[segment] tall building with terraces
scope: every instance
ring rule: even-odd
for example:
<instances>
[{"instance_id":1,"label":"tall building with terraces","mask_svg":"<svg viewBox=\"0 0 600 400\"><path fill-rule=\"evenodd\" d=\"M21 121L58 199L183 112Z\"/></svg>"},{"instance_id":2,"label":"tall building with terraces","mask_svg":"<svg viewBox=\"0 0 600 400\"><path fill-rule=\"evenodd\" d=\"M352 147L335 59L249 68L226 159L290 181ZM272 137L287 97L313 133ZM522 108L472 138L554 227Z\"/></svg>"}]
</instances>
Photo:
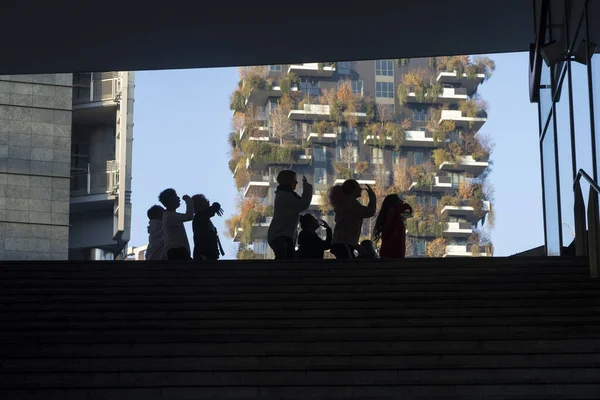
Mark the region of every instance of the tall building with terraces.
<instances>
[{"instance_id":1,"label":"tall building with terraces","mask_svg":"<svg viewBox=\"0 0 600 400\"><path fill-rule=\"evenodd\" d=\"M232 122L230 167L240 194L238 213L228 221L229 233L239 245L238 258L273 258L266 239L271 216L277 173L284 169L292 169L314 183L314 193L309 212L333 224L333 212L327 201L327 188L351 178L375 188L379 206L387 193L398 193L414 208L413 216L407 220L407 256L419 257L491 256L494 252L488 229L493 226L492 189L488 181L491 146L490 138L480 131L486 122L486 103L477 93L478 87L491 77L495 67L493 61L486 57L453 56L433 58L311 63L240 68L240 82L231 97ZM363 223L363 238L369 238L374 224L374 218Z\"/></svg>"}]
</instances>

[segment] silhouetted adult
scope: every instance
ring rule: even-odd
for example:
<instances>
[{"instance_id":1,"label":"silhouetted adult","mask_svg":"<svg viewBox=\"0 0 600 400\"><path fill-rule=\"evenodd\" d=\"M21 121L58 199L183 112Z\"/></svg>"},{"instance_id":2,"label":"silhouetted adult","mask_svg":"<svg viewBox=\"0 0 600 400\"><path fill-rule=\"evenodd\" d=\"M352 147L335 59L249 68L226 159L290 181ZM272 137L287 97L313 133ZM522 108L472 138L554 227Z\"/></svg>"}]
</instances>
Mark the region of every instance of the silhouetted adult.
<instances>
[{"instance_id":1,"label":"silhouetted adult","mask_svg":"<svg viewBox=\"0 0 600 400\"><path fill-rule=\"evenodd\" d=\"M289 170L284 170L279 173L277 177L277 181L279 185L275 193L274 206L274 214L268 230L268 242L275 254L275 259L293 259L295 256L295 243L300 212L307 210L309 208L312 197L313 188L303 176L303 192L301 197L295 191L298 183L296 172Z\"/></svg>"},{"instance_id":2,"label":"silhouetted adult","mask_svg":"<svg viewBox=\"0 0 600 400\"><path fill-rule=\"evenodd\" d=\"M336 185L329 190L329 200L334 209L336 224L334 230L331 251L337 259L355 258L354 252L359 246L358 242L361 234L363 219L373 217L376 211L376 196L369 184L363 189L355 179L348 179L341 185ZM362 190L367 190L369 201L367 206L362 205L357 198L361 197Z\"/></svg>"}]
</instances>

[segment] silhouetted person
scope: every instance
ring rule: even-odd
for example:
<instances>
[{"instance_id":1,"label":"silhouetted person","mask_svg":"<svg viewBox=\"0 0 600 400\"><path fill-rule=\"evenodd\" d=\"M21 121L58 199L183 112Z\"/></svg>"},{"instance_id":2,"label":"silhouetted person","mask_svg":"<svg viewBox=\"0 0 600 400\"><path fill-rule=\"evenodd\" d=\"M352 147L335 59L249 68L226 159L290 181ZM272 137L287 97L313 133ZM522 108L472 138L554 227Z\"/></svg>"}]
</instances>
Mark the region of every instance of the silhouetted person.
<instances>
[{"instance_id":1,"label":"silhouetted person","mask_svg":"<svg viewBox=\"0 0 600 400\"><path fill-rule=\"evenodd\" d=\"M360 242L358 250L358 258L376 259L378 256L373 243L371 240L366 239L361 242Z\"/></svg>"},{"instance_id":2,"label":"silhouetted person","mask_svg":"<svg viewBox=\"0 0 600 400\"><path fill-rule=\"evenodd\" d=\"M362 205L358 199L361 195L362 190L358 182L353 179L348 179L341 185L336 185L329 190L329 201L334 208L335 216L335 224L331 249L331 253L338 259L354 258L354 252L359 246L359 240L362 228L363 219L373 217L376 211L376 195L368 184L365 189L369 197L369 202L367 206Z\"/></svg>"},{"instance_id":3,"label":"silhouetted person","mask_svg":"<svg viewBox=\"0 0 600 400\"><path fill-rule=\"evenodd\" d=\"M169 188L163 191L159 196L159 201L165 206L166 210L163 214L163 224L165 240L165 245L168 260L190 260L190 248L188 238L184 227L184 223L193 219L193 204L192 199L187 195L182 196L186 204L186 213L177 213L176 211L181 204L181 200L174 189Z\"/></svg>"},{"instance_id":4,"label":"silhouetted person","mask_svg":"<svg viewBox=\"0 0 600 400\"><path fill-rule=\"evenodd\" d=\"M404 258L406 251L406 233L405 220L412 212L411 206L403 201L397 194L389 194L383 201L378 217L377 217L373 233L373 240L377 241L381 239L380 258Z\"/></svg>"},{"instance_id":5,"label":"silhouetted person","mask_svg":"<svg viewBox=\"0 0 600 400\"><path fill-rule=\"evenodd\" d=\"M155 204L148 210L147 215L149 219L149 223L147 229L149 237L148 242L148 246L144 257L148 260L166 260L166 252L164 240L164 232L162 218L163 218L164 208Z\"/></svg>"},{"instance_id":6,"label":"silhouetted person","mask_svg":"<svg viewBox=\"0 0 600 400\"><path fill-rule=\"evenodd\" d=\"M309 208L312 197L313 188L303 176L303 192L301 197L295 191L298 183L296 172L289 170L284 170L279 173L277 177L277 181L279 185L275 193L273 218L268 230L268 242L275 254L275 259L293 259L295 254L295 242L300 212L307 210Z\"/></svg>"},{"instance_id":7,"label":"silhouetted person","mask_svg":"<svg viewBox=\"0 0 600 400\"><path fill-rule=\"evenodd\" d=\"M214 215L223 216L223 211L219 203L215 202L211 205L208 199L202 194L197 194L192 197L195 214L193 220L194 247L193 256L194 260L217 260L220 254L224 255L217 231L211 220Z\"/></svg>"},{"instance_id":8,"label":"silhouetted person","mask_svg":"<svg viewBox=\"0 0 600 400\"><path fill-rule=\"evenodd\" d=\"M326 250L330 249L332 238L332 230L325 220L318 221L312 214L305 214L300 217L300 225L302 229L298 236L298 248L297 257L300 259L322 259ZM320 238L316 231L319 227L320 226L326 229L326 239L324 240Z\"/></svg>"}]
</instances>

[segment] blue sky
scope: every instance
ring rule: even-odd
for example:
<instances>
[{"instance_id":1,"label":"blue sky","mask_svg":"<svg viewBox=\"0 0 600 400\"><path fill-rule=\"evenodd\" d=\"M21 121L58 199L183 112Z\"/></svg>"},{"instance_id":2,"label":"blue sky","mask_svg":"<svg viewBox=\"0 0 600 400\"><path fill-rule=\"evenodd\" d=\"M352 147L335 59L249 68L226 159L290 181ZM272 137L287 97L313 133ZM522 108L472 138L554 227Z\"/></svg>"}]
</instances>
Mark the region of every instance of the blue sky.
<instances>
[{"instance_id":1,"label":"blue sky","mask_svg":"<svg viewBox=\"0 0 600 400\"><path fill-rule=\"evenodd\" d=\"M131 246L140 246L147 242L147 209L158 202L157 197L162 188L174 187L180 195L203 193L212 201L220 201L226 215L212 219L220 232L227 258L235 258L235 245L225 237L224 221L234 211L237 193L228 166L228 139L231 115L228 98L238 81L237 68L149 71L136 73L132 202L133 206ZM495 188L495 208L496 222L492 237L498 256L505 256L543 244L543 228L537 112L537 106L528 102L528 55L524 53L490 55L496 63L496 71L491 79L480 87L479 92L489 102L488 120L481 131L490 135L496 144L492 157L494 165L490 178ZM191 241L191 226L188 226L188 234Z\"/></svg>"}]
</instances>

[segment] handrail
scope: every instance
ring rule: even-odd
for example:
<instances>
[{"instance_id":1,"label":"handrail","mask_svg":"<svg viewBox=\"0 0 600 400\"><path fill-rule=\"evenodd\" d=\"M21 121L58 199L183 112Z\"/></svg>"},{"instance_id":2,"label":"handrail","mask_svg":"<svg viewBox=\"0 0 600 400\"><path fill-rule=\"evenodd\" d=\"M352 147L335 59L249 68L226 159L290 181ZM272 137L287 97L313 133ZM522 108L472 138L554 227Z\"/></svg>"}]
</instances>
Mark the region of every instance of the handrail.
<instances>
[{"instance_id":1,"label":"handrail","mask_svg":"<svg viewBox=\"0 0 600 400\"><path fill-rule=\"evenodd\" d=\"M599 201L600 187L596 181L589 176L583 169L579 169L575 179L573 187L574 193L574 214L575 236L575 245L576 255L581 256L588 256L590 269L590 276L593 278L598 278L598 271L600 268L600 244ZM590 184L587 213L586 210L580 183L582 177ZM587 228L586 225L586 215L587 217Z\"/></svg>"},{"instance_id":2,"label":"handrail","mask_svg":"<svg viewBox=\"0 0 600 400\"><path fill-rule=\"evenodd\" d=\"M599 195L600 193L600 185L593 180L583 169L579 169L579 170L576 177L574 181L573 187L574 191L576 189L576 185L578 184L582 177L589 183L591 188L593 188Z\"/></svg>"}]
</instances>

